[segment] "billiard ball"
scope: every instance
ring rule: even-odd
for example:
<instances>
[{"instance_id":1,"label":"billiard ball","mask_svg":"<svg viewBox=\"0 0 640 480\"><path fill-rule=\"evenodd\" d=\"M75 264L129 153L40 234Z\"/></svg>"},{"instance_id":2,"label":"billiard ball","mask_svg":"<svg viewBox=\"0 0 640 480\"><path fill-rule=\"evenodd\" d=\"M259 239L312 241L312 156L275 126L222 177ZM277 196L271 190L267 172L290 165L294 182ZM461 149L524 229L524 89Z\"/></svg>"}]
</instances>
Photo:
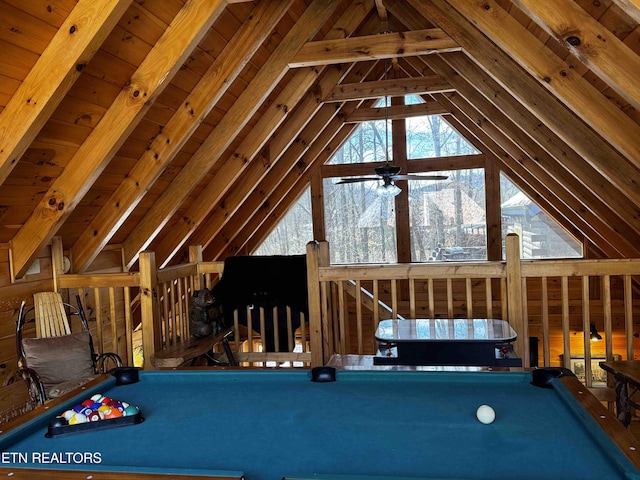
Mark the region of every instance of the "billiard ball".
<instances>
[{"instance_id":1,"label":"billiard ball","mask_svg":"<svg viewBox=\"0 0 640 480\"><path fill-rule=\"evenodd\" d=\"M479 421L484 424L488 424L492 423L495 419L496 414L494 410L491 406L487 405L480 405L477 410L476 415Z\"/></svg>"},{"instance_id":2,"label":"billiard ball","mask_svg":"<svg viewBox=\"0 0 640 480\"><path fill-rule=\"evenodd\" d=\"M102 417L99 412L95 411L94 411L88 415L87 418L89 422L93 422L102 420Z\"/></svg>"},{"instance_id":3,"label":"billiard ball","mask_svg":"<svg viewBox=\"0 0 640 480\"><path fill-rule=\"evenodd\" d=\"M88 421L87 417L81 413L77 413L73 415L69 421L69 425L73 425L83 423L87 423Z\"/></svg>"},{"instance_id":4,"label":"billiard ball","mask_svg":"<svg viewBox=\"0 0 640 480\"><path fill-rule=\"evenodd\" d=\"M137 406L133 405L128 405L124 410L123 414L125 415L123 416L131 416L135 415L139 413L139 409Z\"/></svg>"}]
</instances>

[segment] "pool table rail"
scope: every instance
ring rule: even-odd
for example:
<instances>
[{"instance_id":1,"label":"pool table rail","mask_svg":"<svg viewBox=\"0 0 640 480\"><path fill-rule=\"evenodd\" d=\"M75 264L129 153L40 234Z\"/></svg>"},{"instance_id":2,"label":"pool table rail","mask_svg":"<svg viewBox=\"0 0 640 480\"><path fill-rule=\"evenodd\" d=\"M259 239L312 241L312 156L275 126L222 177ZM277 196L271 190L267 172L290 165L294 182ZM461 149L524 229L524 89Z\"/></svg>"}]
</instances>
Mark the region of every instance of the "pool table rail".
<instances>
[{"instance_id":1,"label":"pool table rail","mask_svg":"<svg viewBox=\"0 0 640 480\"><path fill-rule=\"evenodd\" d=\"M601 402L591 393L587 387L583 384L574 376L566 376L558 379L572 395L579 404L588 412L595 422L612 442L617 445L620 450L633 465L636 469L640 470L640 441L625 428L618 420L614 413L605 408Z\"/></svg>"},{"instance_id":2,"label":"pool table rail","mask_svg":"<svg viewBox=\"0 0 640 480\"><path fill-rule=\"evenodd\" d=\"M245 476L241 474L235 475L216 475L196 476L188 474L183 475L174 473L170 475L163 473L131 472L95 471L86 469L82 470L41 469L19 468L0 468L0 477L6 477L12 480L59 480L62 478L70 480L163 480L171 479L172 480L192 480L196 479L211 480L243 480Z\"/></svg>"}]
</instances>

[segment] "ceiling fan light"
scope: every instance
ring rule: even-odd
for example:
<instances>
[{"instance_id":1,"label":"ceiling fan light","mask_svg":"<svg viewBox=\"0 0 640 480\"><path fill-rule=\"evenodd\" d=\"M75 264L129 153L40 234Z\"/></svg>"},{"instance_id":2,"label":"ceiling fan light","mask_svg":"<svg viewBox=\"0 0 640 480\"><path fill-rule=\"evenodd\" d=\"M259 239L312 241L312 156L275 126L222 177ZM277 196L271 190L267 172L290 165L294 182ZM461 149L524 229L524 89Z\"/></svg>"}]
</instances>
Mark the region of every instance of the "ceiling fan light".
<instances>
[{"instance_id":1,"label":"ceiling fan light","mask_svg":"<svg viewBox=\"0 0 640 480\"><path fill-rule=\"evenodd\" d=\"M383 183L378 186L376 190L377 194L381 196L394 197L398 195L402 191L399 187L392 183L385 184Z\"/></svg>"}]
</instances>

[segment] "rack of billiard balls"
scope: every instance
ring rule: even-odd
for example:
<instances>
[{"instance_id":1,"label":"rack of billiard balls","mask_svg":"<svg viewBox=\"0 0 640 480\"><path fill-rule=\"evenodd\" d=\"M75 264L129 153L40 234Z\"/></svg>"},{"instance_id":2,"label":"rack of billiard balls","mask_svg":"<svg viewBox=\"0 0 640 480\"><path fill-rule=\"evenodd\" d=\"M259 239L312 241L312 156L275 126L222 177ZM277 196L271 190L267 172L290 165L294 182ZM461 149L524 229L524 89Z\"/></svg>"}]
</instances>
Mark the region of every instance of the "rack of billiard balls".
<instances>
[{"instance_id":1,"label":"rack of billiard balls","mask_svg":"<svg viewBox=\"0 0 640 480\"><path fill-rule=\"evenodd\" d=\"M46 436L51 437L84 431L96 430L118 426L140 423L143 419L139 408L126 402L110 398L100 394L96 394L58 415L50 422Z\"/></svg>"}]
</instances>

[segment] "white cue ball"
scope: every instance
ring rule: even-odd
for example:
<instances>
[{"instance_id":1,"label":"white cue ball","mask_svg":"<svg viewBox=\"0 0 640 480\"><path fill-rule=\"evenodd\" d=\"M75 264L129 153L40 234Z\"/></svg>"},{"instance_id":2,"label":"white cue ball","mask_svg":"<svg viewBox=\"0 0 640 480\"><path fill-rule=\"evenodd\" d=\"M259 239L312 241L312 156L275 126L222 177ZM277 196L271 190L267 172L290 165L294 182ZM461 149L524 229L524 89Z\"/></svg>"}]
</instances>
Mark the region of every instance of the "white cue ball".
<instances>
[{"instance_id":1,"label":"white cue ball","mask_svg":"<svg viewBox=\"0 0 640 480\"><path fill-rule=\"evenodd\" d=\"M484 424L488 424L492 423L495 419L496 414L494 410L491 406L487 405L480 405L477 410L476 415L479 421Z\"/></svg>"}]
</instances>

